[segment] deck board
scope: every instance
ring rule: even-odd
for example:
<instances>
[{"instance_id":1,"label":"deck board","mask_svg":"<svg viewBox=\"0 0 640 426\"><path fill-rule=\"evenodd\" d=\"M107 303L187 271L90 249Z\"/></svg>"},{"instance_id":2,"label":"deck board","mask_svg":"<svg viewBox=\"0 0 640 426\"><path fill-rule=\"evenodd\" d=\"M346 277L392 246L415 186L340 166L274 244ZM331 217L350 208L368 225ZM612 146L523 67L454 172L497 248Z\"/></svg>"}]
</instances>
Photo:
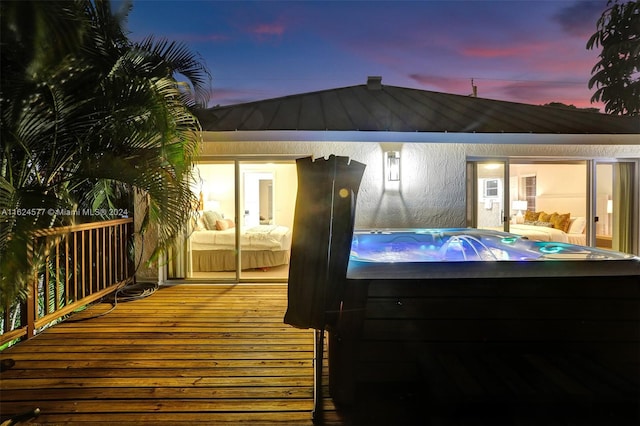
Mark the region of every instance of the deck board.
<instances>
[{"instance_id":1,"label":"deck board","mask_svg":"<svg viewBox=\"0 0 640 426\"><path fill-rule=\"evenodd\" d=\"M235 424L260 421L266 423L312 424L313 396L313 332L284 325L283 320L286 303L286 285L216 285L188 284L162 287L148 298L118 304L114 310L100 317L111 308L111 304L96 305L49 329L32 339L5 350L0 357L14 359L16 366L2 373L2 417L39 407L42 413L35 421L39 424L178 424L182 423ZM331 413L332 407L329 399L326 412Z\"/></svg>"}]
</instances>

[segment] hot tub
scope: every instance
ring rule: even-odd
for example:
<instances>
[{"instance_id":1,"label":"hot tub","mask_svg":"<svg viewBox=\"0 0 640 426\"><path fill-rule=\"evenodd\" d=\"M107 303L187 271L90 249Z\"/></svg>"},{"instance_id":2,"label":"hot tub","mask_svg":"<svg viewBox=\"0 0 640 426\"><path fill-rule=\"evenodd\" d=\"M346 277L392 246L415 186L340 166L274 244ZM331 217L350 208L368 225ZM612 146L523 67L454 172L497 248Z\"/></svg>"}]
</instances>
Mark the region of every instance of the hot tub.
<instances>
[{"instance_id":1,"label":"hot tub","mask_svg":"<svg viewBox=\"0 0 640 426\"><path fill-rule=\"evenodd\" d=\"M356 279L382 278L395 279L457 278L462 279L509 277L513 278L554 276L601 276L638 275L640 268L639 258L632 255L606 250L563 243L533 241L517 235L501 232L468 228L455 229L415 229L356 231L353 238L347 278Z\"/></svg>"},{"instance_id":2,"label":"hot tub","mask_svg":"<svg viewBox=\"0 0 640 426\"><path fill-rule=\"evenodd\" d=\"M597 356L606 362L617 359L640 359L640 257L617 252L556 242L537 242L512 234L474 229L398 229L394 230L358 230L354 232L342 304L338 322L330 331L329 358L330 390L335 401L348 404L353 401L357 385L372 382L431 382L430 373L439 371L430 360L445 359L454 352L467 356L478 352L503 351L505 360L535 351L555 350Z\"/></svg>"}]
</instances>

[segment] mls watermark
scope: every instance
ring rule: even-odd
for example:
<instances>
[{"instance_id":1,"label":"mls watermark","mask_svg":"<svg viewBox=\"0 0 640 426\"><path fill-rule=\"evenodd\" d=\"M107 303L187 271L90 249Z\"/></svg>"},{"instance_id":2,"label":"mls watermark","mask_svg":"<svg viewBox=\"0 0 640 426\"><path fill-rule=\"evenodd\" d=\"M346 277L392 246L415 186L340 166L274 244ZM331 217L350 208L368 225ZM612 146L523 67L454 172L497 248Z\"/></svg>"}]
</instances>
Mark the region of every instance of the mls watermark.
<instances>
[{"instance_id":1,"label":"mls watermark","mask_svg":"<svg viewBox=\"0 0 640 426\"><path fill-rule=\"evenodd\" d=\"M2 209L0 213L3 216L30 216L37 217L45 215L50 216L86 216L109 217L129 218L129 213L128 209L117 209L113 208L105 209L79 209L75 210L60 208L19 208L17 209Z\"/></svg>"}]
</instances>

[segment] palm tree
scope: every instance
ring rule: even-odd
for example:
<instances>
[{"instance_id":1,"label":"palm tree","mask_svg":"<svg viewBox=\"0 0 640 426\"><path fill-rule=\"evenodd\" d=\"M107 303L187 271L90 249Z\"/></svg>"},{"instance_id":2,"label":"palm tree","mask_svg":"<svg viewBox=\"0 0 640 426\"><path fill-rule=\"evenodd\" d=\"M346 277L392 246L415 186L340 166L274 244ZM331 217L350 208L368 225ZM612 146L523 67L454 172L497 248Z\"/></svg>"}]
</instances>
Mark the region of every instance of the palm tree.
<instances>
[{"instance_id":1,"label":"palm tree","mask_svg":"<svg viewBox=\"0 0 640 426\"><path fill-rule=\"evenodd\" d=\"M178 234L197 200L189 188L193 177L193 162L199 150L200 126L190 109L206 104L209 73L198 57L181 44L150 38L138 43L131 42L124 33L123 20L130 9L129 5L119 14L112 13L109 1L74 0L46 2L2 2L2 62L1 91L0 216L0 306L24 293L30 267L25 256L33 229L70 224L75 221L105 219L109 217L84 217L46 214L49 208L100 210L105 207L132 208L132 193L145 193L149 204L143 211L135 211L144 218L142 233L151 225L159 232L155 255L168 246Z\"/></svg>"}]
</instances>

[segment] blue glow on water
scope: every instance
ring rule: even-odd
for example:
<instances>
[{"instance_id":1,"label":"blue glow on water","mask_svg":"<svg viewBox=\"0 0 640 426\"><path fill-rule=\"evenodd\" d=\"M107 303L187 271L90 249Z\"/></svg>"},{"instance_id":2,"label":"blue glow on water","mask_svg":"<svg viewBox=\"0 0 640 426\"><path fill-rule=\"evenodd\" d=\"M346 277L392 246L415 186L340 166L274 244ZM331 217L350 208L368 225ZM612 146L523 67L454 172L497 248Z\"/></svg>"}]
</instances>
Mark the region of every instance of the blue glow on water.
<instances>
[{"instance_id":1,"label":"blue glow on water","mask_svg":"<svg viewBox=\"0 0 640 426\"><path fill-rule=\"evenodd\" d=\"M516 237L505 237L501 239L501 243L502 242L506 244L513 244L519 239Z\"/></svg>"},{"instance_id":2,"label":"blue glow on water","mask_svg":"<svg viewBox=\"0 0 640 426\"><path fill-rule=\"evenodd\" d=\"M541 246L539 250L544 253L549 254L554 254L563 251L563 247L562 247L555 245L548 245L544 246Z\"/></svg>"},{"instance_id":3,"label":"blue glow on water","mask_svg":"<svg viewBox=\"0 0 640 426\"><path fill-rule=\"evenodd\" d=\"M360 262L398 263L407 262L461 262L484 261L532 261L569 259L573 260L580 259L584 260L626 258L630 255L588 247L556 242L542 242L529 240L519 235L469 228L420 229L375 231L355 231L352 243L351 259Z\"/></svg>"}]
</instances>

